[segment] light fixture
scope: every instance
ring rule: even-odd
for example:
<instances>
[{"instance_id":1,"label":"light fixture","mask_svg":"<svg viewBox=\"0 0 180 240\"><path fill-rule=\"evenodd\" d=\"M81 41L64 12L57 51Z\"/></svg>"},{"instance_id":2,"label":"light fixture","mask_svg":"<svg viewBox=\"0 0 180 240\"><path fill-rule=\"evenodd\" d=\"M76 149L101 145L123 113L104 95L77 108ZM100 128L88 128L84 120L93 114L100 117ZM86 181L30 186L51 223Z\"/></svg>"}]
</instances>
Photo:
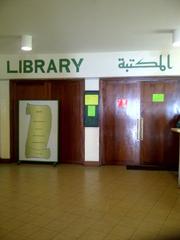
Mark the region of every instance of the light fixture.
<instances>
[{"instance_id":1,"label":"light fixture","mask_svg":"<svg viewBox=\"0 0 180 240\"><path fill-rule=\"evenodd\" d=\"M32 49L32 36L30 35L23 35L21 41L21 50L26 51L31 51Z\"/></svg>"},{"instance_id":2,"label":"light fixture","mask_svg":"<svg viewBox=\"0 0 180 240\"><path fill-rule=\"evenodd\" d=\"M180 47L180 28L175 30L173 32L173 47Z\"/></svg>"}]
</instances>

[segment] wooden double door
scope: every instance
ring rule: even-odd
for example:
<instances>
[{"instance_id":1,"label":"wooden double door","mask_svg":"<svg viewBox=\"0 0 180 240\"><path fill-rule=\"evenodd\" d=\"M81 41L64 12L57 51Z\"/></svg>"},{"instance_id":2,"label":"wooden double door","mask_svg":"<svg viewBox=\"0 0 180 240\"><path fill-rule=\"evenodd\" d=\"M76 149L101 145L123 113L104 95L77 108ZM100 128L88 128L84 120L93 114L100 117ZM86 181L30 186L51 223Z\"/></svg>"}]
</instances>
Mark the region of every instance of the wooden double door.
<instances>
[{"instance_id":1,"label":"wooden double door","mask_svg":"<svg viewBox=\"0 0 180 240\"><path fill-rule=\"evenodd\" d=\"M162 166L160 167L175 168L178 164L178 137L171 132L171 127L175 127L177 118L180 113L180 79L176 78L166 78L128 78L100 79L101 100L100 102L101 108L100 135L100 160L102 165L109 164L136 165L138 166L145 165Z\"/></svg>"}]
</instances>

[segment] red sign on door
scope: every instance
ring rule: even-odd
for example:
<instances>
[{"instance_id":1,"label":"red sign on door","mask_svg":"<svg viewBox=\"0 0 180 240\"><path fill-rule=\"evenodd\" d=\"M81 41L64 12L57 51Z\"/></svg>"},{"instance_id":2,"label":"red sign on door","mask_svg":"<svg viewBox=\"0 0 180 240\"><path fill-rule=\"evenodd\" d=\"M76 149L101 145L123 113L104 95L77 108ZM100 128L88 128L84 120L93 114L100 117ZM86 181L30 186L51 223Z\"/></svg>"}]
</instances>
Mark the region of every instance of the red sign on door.
<instances>
[{"instance_id":1,"label":"red sign on door","mask_svg":"<svg viewBox=\"0 0 180 240\"><path fill-rule=\"evenodd\" d=\"M128 107L127 106L127 101L128 103L127 99L121 98L123 99L117 99L117 107L122 108Z\"/></svg>"}]
</instances>

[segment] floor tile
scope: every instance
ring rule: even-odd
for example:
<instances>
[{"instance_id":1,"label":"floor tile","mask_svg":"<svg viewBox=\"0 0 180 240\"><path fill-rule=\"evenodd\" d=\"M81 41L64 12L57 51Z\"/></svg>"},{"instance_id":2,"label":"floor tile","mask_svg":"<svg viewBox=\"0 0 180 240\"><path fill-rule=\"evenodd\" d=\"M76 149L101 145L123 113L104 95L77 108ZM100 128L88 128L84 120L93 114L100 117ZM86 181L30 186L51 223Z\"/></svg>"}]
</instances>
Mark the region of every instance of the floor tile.
<instances>
[{"instance_id":1,"label":"floor tile","mask_svg":"<svg viewBox=\"0 0 180 240\"><path fill-rule=\"evenodd\" d=\"M180 218L180 190L177 186L177 177L174 172L160 171L126 170L126 168L121 166L86 167L79 165L59 165L54 168L50 165L42 164L23 164L19 165L13 164L1 164L0 170L0 239L5 240L12 240L16 239L21 240L81 240L85 239L104 240L166 240L176 240L180 239L180 230L179 226Z\"/></svg>"}]
</instances>

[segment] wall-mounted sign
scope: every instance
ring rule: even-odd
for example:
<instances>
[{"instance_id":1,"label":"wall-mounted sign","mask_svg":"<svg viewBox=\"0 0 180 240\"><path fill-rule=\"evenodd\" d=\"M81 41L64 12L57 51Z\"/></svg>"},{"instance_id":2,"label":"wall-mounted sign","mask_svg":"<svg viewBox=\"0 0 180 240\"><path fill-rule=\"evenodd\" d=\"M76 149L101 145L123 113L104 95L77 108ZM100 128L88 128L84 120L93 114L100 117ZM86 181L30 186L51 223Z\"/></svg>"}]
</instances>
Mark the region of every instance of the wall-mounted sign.
<instances>
[{"instance_id":1,"label":"wall-mounted sign","mask_svg":"<svg viewBox=\"0 0 180 240\"><path fill-rule=\"evenodd\" d=\"M85 94L85 105L98 105L98 100L99 96L96 94Z\"/></svg>"},{"instance_id":2,"label":"wall-mounted sign","mask_svg":"<svg viewBox=\"0 0 180 240\"><path fill-rule=\"evenodd\" d=\"M129 58L127 62L126 63L124 58L119 58L119 68L124 69L125 69L127 73L130 69L145 68L157 68L161 71L166 71L168 69L172 69L171 63L170 60L170 54L168 54L166 59L163 62L163 58L162 54L160 54L159 59L156 61L149 59L150 60L145 60L142 58L138 60L137 60L134 58Z\"/></svg>"},{"instance_id":3,"label":"wall-mounted sign","mask_svg":"<svg viewBox=\"0 0 180 240\"><path fill-rule=\"evenodd\" d=\"M180 50L172 50L167 52L157 51L138 51L118 52L90 53L68 54L45 54L31 55L33 54L25 55L0 55L0 79L6 79L45 78L89 78L131 76L161 76L180 75Z\"/></svg>"},{"instance_id":4,"label":"wall-mounted sign","mask_svg":"<svg viewBox=\"0 0 180 240\"><path fill-rule=\"evenodd\" d=\"M9 60L8 59L6 63L7 65L7 73L19 73L23 74L24 73L28 74L33 73L52 73L50 72L57 73L71 73L69 72L73 69L76 71L74 72L79 72L84 59L82 58L62 58L56 59L49 59L48 61L43 59L37 59L31 60L33 59L27 59L19 60L16 65L16 66Z\"/></svg>"},{"instance_id":5,"label":"wall-mounted sign","mask_svg":"<svg viewBox=\"0 0 180 240\"><path fill-rule=\"evenodd\" d=\"M164 102L165 98L165 94L161 93L155 93L157 94L152 94L152 102Z\"/></svg>"},{"instance_id":6,"label":"wall-mounted sign","mask_svg":"<svg viewBox=\"0 0 180 240\"><path fill-rule=\"evenodd\" d=\"M84 126L87 127L98 127L99 123L99 91L85 91L84 100Z\"/></svg>"},{"instance_id":7,"label":"wall-mounted sign","mask_svg":"<svg viewBox=\"0 0 180 240\"><path fill-rule=\"evenodd\" d=\"M89 105L88 108L88 117L95 117L96 115L96 106L93 106Z\"/></svg>"}]
</instances>

